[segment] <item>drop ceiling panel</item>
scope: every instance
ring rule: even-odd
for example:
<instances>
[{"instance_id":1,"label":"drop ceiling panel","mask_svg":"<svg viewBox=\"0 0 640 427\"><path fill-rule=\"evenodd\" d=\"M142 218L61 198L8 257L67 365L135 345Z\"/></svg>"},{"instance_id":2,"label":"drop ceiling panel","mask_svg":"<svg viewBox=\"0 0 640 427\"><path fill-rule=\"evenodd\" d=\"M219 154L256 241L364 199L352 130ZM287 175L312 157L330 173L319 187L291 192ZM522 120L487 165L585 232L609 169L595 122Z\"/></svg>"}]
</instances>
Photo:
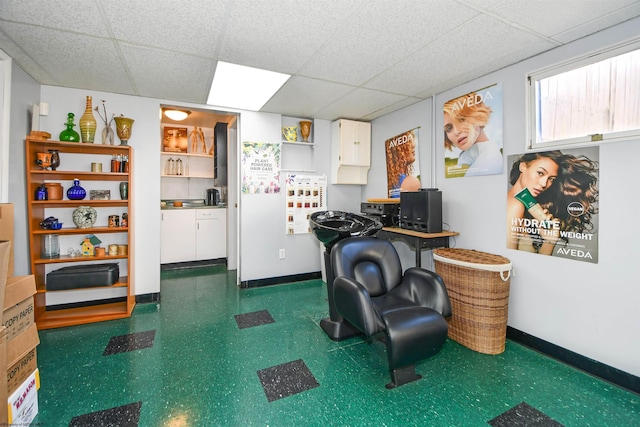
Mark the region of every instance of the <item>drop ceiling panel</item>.
<instances>
[{"instance_id":1,"label":"drop ceiling panel","mask_svg":"<svg viewBox=\"0 0 640 427\"><path fill-rule=\"evenodd\" d=\"M321 107L326 106L334 102L343 96L354 90L354 87L335 83L302 77L292 77L287 82L268 102L261 111L278 113L296 117L305 117L312 118Z\"/></svg>"},{"instance_id":2,"label":"drop ceiling panel","mask_svg":"<svg viewBox=\"0 0 640 427\"><path fill-rule=\"evenodd\" d=\"M167 2L155 1L151 2L129 1L115 3L111 0L100 0L113 35L117 39L126 40L131 44L137 44L185 53L189 53L210 58L214 57L224 22L225 2L221 0L194 0L186 2Z\"/></svg>"},{"instance_id":3,"label":"drop ceiling panel","mask_svg":"<svg viewBox=\"0 0 640 427\"><path fill-rule=\"evenodd\" d=\"M538 45L537 51L543 49L539 45L543 41L550 49L553 45L527 32L523 32L487 15L481 15L443 36L435 42L391 68L367 84L366 87L379 90L392 91L409 96L414 96L425 93L425 88L433 87L438 82L453 81L462 76L469 76L469 71L473 70L472 76L478 77L484 74L476 70L490 63L494 70L507 65L499 60L527 46Z\"/></svg>"},{"instance_id":4,"label":"drop ceiling panel","mask_svg":"<svg viewBox=\"0 0 640 427\"><path fill-rule=\"evenodd\" d=\"M634 0L563 0L561 1L505 1L496 6L492 11L506 20L530 29L547 37L551 37L587 23L590 27L590 32L598 31L607 25L599 23L602 19L606 23L605 15L613 13L618 9L623 8L635 2Z\"/></svg>"},{"instance_id":5,"label":"drop ceiling panel","mask_svg":"<svg viewBox=\"0 0 640 427\"><path fill-rule=\"evenodd\" d=\"M179 1L77 0L55 1L27 0L0 0L0 47L19 66L39 83L44 84L142 96L171 101L204 104L215 67L219 60L292 74L292 78L266 105L264 111L288 115L331 119L344 117L369 119L462 84L547 50L631 19L639 28L640 0L393 0L312 0L199 0ZM620 31L633 34L628 25ZM616 39L614 32L609 32L612 41Z\"/></svg>"},{"instance_id":6,"label":"drop ceiling panel","mask_svg":"<svg viewBox=\"0 0 640 427\"><path fill-rule=\"evenodd\" d=\"M450 31L478 14L475 10L453 2L433 2L423 3L407 0L395 2L373 2L351 18L349 23L342 28L300 71L302 75L359 86L416 51L434 41L444 33Z\"/></svg>"},{"instance_id":7,"label":"drop ceiling panel","mask_svg":"<svg viewBox=\"0 0 640 427\"><path fill-rule=\"evenodd\" d=\"M47 27L51 29L64 30L71 32L81 33L103 37L109 37L110 35L99 9L94 1L78 0L52 1L43 2L42 0L1 0L0 5L0 16L3 20L26 23L30 25Z\"/></svg>"},{"instance_id":8,"label":"drop ceiling panel","mask_svg":"<svg viewBox=\"0 0 640 427\"><path fill-rule=\"evenodd\" d=\"M205 104L214 67L214 61L190 55L164 51L121 43L121 49L128 68L134 77L135 85L139 93L143 93L145 97L160 98Z\"/></svg>"},{"instance_id":9,"label":"drop ceiling panel","mask_svg":"<svg viewBox=\"0 0 640 427\"><path fill-rule=\"evenodd\" d=\"M49 29L41 27L30 27L23 25L5 24L10 27L13 40L33 58L37 58L38 64L50 77L52 85L122 93L133 94L133 90L114 42L108 39Z\"/></svg>"},{"instance_id":10,"label":"drop ceiling panel","mask_svg":"<svg viewBox=\"0 0 640 427\"><path fill-rule=\"evenodd\" d=\"M219 60L291 74L296 73L300 68L337 29L344 24L346 18L358 7L361 2L291 1L265 2L235 2L227 21L224 41L219 52Z\"/></svg>"},{"instance_id":11,"label":"drop ceiling panel","mask_svg":"<svg viewBox=\"0 0 640 427\"><path fill-rule=\"evenodd\" d=\"M324 108L316 113L315 117L321 119L332 120L336 118L359 119L372 114L390 105L400 102L404 98L403 96L360 88L349 93L332 104Z\"/></svg>"}]
</instances>

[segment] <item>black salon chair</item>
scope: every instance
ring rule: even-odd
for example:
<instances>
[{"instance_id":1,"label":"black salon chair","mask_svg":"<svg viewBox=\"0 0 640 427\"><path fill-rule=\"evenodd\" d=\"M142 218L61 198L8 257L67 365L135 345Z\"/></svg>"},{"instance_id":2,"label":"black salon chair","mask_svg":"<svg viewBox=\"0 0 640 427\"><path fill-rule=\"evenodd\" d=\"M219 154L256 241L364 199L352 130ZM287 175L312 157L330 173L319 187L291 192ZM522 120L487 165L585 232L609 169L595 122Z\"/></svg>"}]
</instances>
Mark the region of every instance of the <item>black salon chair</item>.
<instances>
[{"instance_id":1,"label":"black salon chair","mask_svg":"<svg viewBox=\"0 0 640 427\"><path fill-rule=\"evenodd\" d=\"M403 275L399 257L391 242L373 237L346 238L335 244L331 252L332 264L335 275L333 290L336 309L349 323L367 337L382 336L386 346L389 366L392 381L385 387L394 388L421 378L415 371L415 363L439 352L447 338L448 326L445 317L451 316L451 305L443 281L437 274L418 267L409 268Z\"/></svg>"}]
</instances>

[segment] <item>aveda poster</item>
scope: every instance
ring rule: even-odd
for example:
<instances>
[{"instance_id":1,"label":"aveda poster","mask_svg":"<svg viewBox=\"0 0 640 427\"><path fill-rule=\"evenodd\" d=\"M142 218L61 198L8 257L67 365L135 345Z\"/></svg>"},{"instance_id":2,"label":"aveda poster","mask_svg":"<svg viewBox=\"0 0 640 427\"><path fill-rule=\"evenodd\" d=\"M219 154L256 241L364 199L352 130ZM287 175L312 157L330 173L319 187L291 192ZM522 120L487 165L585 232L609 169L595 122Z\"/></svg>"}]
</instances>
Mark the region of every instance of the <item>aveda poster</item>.
<instances>
[{"instance_id":1,"label":"aveda poster","mask_svg":"<svg viewBox=\"0 0 640 427\"><path fill-rule=\"evenodd\" d=\"M503 126L502 87L501 83L480 89L450 100L445 103L443 108L444 128L444 146L445 178L454 178L501 174L503 170Z\"/></svg>"},{"instance_id":2,"label":"aveda poster","mask_svg":"<svg viewBox=\"0 0 640 427\"><path fill-rule=\"evenodd\" d=\"M508 156L507 226L507 248L516 250L592 263L598 263L598 251L599 147L589 147L577 149L542 151Z\"/></svg>"},{"instance_id":3,"label":"aveda poster","mask_svg":"<svg viewBox=\"0 0 640 427\"><path fill-rule=\"evenodd\" d=\"M242 173L242 194L260 194L279 193L280 189L280 175L281 143L271 143L249 142L242 142L242 157L241 161Z\"/></svg>"},{"instance_id":4,"label":"aveda poster","mask_svg":"<svg viewBox=\"0 0 640 427\"><path fill-rule=\"evenodd\" d=\"M418 142L418 127L395 136L385 141L386 162L387 174L387 190L389 198L400 198L400 191L416 191L421 188L420 177Z\"/></svg>"}]
</instances>

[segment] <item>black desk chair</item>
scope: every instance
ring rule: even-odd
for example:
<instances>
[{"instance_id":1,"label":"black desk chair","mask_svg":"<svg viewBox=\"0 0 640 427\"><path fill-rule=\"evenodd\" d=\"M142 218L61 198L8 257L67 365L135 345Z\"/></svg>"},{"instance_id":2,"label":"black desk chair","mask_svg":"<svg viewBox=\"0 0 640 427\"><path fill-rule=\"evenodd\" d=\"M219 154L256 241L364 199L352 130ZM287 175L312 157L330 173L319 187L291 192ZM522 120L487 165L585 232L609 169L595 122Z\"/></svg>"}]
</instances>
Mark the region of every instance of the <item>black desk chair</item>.
<instances>
[{"instance_id":1,"label":"black desk chair","mask_svg":"<svg viewBox=\"0 0 640 427\"><path fill-rule=\"evenodd\" d=\"M451 316L451 305L442 279L435 273L416 267L410 268L403 274L399 257L393 245L387 241L371 237L358 237L341 240L332 248L331 259L334 273L333 294L337 311L354 327L369 337L384 333L390 371L392 380L386 387L393 388L421 378L415 371L415 363L439 352L447 338L448 326L444 316Z\"/></svg>"}]
</instances>

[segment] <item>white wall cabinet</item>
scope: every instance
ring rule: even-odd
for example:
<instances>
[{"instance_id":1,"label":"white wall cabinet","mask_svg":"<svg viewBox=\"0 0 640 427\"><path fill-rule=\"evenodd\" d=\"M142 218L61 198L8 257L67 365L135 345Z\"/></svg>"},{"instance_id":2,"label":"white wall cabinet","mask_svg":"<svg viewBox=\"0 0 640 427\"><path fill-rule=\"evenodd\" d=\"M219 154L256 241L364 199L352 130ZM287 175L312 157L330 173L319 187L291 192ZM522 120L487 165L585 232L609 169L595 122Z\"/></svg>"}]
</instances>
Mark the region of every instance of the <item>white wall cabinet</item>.
<instances>
[{"instance_id":1,"label":"white wall cabinet","mask_svg":"<svg viewBox=\"0 0 640 427\"><path fill-rule=\"evenodd\" d=\"M161 232L161 264L222 258L226 258L226 209L216 208L214 209L168 209L162 211Z\"/></svg>"},{"instance_id":2,"label":"white wall cabinet","mask_svg":"<svg viewBox=\"0 0 640 427\"><path fill-rule=\"evenodd\" d=\"M371 123L341 119L332 123L331 145L332 147L332 184L357 184L362 185L367 184L367 177L371 162Z\"/></svg>"}]
</instances>

